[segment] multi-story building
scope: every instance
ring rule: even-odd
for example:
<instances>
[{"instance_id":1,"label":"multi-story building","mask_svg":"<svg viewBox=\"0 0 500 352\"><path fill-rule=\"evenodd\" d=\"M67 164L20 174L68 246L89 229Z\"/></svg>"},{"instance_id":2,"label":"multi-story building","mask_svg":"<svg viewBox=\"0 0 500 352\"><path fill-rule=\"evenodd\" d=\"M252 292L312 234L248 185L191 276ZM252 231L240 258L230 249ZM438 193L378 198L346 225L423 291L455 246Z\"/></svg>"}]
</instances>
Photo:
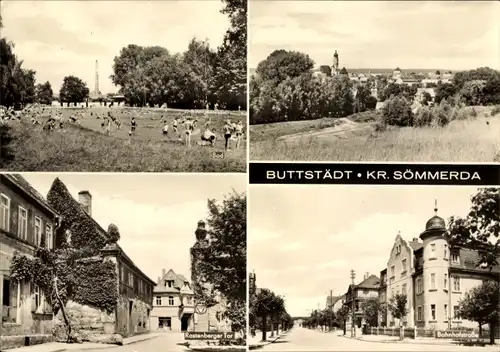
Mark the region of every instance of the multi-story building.
<instances>
[{"instance_id":1,"label":"multi-story building","mask_svg":"<svg viewBox=\"0 0 500 352\"><path fill-rule=\"evenodd\" d=\"M427 221L424 231L420 234L420 238L423 242L422 247L415 252L413 280L415 289L413 293L414 299L415 325L419 327L442 329L458 327L477 327L477 323L461 319L458 314L459 302L469 290L482 284L484 280L500 279L500 266L496 266L490 269L479 265L479 257L476 251L465 248L457 248L451 247L446 235L446 225L444 220L438 216L435 208L436 215Z\"/></svg>"},{"instance_id":2,"label":"multi-story building","mask_svg":"<svg viewBox=\"0 0 500 352\"><path fill-rule=\"evenodd\" d=\"M344 304L350 308L351 312L349 316L348 322L348 326L351 326L352 322L352 309L354 309L354 316L355 320L354 322L357 327L361 328L364 323L362 307L363 302L369 299L378 299L379 293L380 279L375 275L370 275L369 273L365 273L364 280L360 283L356 285L350 285L345 296L345 300Z\"/></svg>"},{"instance_id":3,"label":"multi-story building","mask_svg":"<svg viewBox=\"0 0 500 352\"><path fill-rule=\"evenodd\" d=\"M444 329L460 327L477 328L477 323L461 319L458 315L459 302L471 288L481 285L484 280L500 279L500 265L490 269L478 266L479 258L477 252L466 248L452 248L446 235L446 225L444 220L438 216L436 207L436 214L426 222L425 229L420 235L420 240L415 238L410 242L405 241L399 234L396 238L386 267L381 273L381 277L387 274L387 284L384 289L382 281L379 297L381 301L387 302L397 293L406 293L408 313L400 322L395 319L387 311L387 320L390 326L399 326L399 322L404 326L424 328Z\"/></svg>"},{"instance_id":4,"label":"multi-story building","mask_svg":"<svg viewBox=\"0 0 500 352\"><path fill-rule=\"evenodd\" d=\"M10 348L15 335L24 342L25 337L32 335L51 335L52 321L52 311L40 289L31 282L11 280L10 273L10 267L15 251L33 259L36 248L42 245L52 249L56 243L54 234L60 222L58 214L45 200L24 178L17 174L1 174L0 179L0 300L2 304L0 312L0 340L3 348Z\"/></svg>"},{"instance_id":5,"label":"multi-story building","mask_svg":"<svg viewBox=\"0 0 500 352\"><path fill-rule=\"evenodd\" d=\"M413 289L413 280L412 275L414 267L414 251L419 249L423 246L415 237L412 242L407 242L398 234L395 239L387 264L386 270L387 280L385 291L386 300L388 301L397 294L407 294L407 302L408 312L407 316L401 319L402 326L413 326L414 322L414 310L411 293ZM395 320L388 311L387 318L388 326L393 326L397 325Z\"/></svg>"},{"instance_id":6,"label":"multi-story building","mask_svg":"<svg viewBox=\"0 0 500 352\"><path fill-rule=\"evenodd\" d=\"M333 311L334 313L338 311L345 303L346 297L347 296L344 295L337 297L337 299L333 301L333 307L332 305Z\"/></svg>"},{"instance_id":7,"label":"multi-story building","mask_svg":"<svg viewBox=\"0 0 500 352\"><path fill-rule=\"evenodd\" d=\"M183 275L177 274L171 269L167 272L163 268L162 276L158 278L157 283L153 291L154 297L153 304L153 308L151 316L151 330L164 330L178 332L192 330L194 327L194 294L189 281Z\"/></svg>"}]
</instances>

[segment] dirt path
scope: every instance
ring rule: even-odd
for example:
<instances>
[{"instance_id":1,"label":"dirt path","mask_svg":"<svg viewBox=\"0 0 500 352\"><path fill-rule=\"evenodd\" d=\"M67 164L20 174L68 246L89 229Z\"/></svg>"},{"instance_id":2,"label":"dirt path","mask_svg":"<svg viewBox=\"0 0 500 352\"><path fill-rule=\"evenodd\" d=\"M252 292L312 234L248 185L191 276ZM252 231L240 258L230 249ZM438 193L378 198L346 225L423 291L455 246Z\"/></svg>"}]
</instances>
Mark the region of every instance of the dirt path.
<instances>
[{"instance_id":1,"label":"dirt path","mask_svg":"<svg viewBox=\"0 0 500 352\"><path fill-rule=\"evenodd\" d=\"M296 142L304 138L310 138L315 137L323 140L326 139L344 139L353 134L366 133L370 133L373 129L373 123L357 123L353 121L346 118L341 118L338 125L334 127L330 127L322 129L305 132L291 134L279 137L278 140L285 142Z\"/></svg>"}]
</instances>

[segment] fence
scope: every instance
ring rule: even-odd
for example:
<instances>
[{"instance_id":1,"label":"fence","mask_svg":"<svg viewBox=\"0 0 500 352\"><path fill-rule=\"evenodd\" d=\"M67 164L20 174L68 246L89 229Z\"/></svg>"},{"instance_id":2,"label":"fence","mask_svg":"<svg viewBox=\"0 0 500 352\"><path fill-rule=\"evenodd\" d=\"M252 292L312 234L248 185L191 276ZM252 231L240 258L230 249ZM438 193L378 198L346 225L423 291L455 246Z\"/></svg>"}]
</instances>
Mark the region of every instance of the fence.
<instances>
[{"instance_id":1,"label":"fence","mask_svg":"<svg viewBox=\"0 0 500 352\"><path fill-rule=\"evenodd\" d=\"M426 329L422 328L394 327L367 327L363 332L364 334L369 335L381 335L397 337L402 337L415 339L420 338L438 338L438 333L439 332L444 332L452 334L455 333L459 334L462 333L474 333L478 334L480 330L469 328L462 328L446 330ZM480 337L484 339L489 339L490 333L489 329L483 329ZM495 330L495 339L500 339L500 329ZM450 334L450 337L439 337L440 338L453 339Z\"/></svg>"}]
</instances>

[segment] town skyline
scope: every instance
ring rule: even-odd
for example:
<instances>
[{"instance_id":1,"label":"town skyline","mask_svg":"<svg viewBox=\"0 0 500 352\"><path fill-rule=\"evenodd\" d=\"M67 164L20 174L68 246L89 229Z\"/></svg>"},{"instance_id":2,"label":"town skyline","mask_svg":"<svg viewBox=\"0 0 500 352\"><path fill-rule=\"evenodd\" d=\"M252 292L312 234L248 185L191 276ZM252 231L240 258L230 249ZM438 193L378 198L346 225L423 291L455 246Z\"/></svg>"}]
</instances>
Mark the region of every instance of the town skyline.
<instances>
[{"instance_id":1,"label":"town skyline","mask_svg":"<svg viewBox=\"0 0 500 352\"><path fill-rule=\"evenodd\" d=\"M356 270L355 284L360 283L367 272L378 277L386 265L394 241L399 231L404 240L410 241L422 232L428 219L434 215L434 200L438 202L438 215L447 221L449 216L466 216L470 206L470 196L478 192L476 187L365 187L347 186L309 187L253 187L249 213L250 220L249 239L249 272L255 271L257 287L268 288L285 297L287 309L292 316L309 316L312 309L325 309L326 299L332 289L333 296L343 295L351 282L350 269ZM304 204L329 204L325 207L313 206L305 208ZM291 263L285 268L278 263ZM336 203L334 199L343 199L342 203Z\"/></svg>"},{"instance_id":2,"label":"town skyline","mask_svg":"<svg viewBox=\"0 0 500 352\"><path fill-rule=\"evenodd\" d=\"M191 282L190 248L195 242L195 232L198 220L206 219L208 214L207 199L212 198L222 202L224 196L234 190L238 192L245 191L245 175L170 175L78 174L60 174L47 173L27 174L19 173L45 198L54 180L58 176L74 198L78 201L78 191L88 190L92 196L92 216L106 231L110 223L117 225L122 236L118 243L139 269L155 282L164 269L172 269L175 273L183 275ZM142 188L134 185L143 184ZM137 213L138 217L130 216ZM203 177L203 183L199 182Z\"/></svg>"},{"instance_id":3,"label":"town skyline","mask_svg":"<svg viewBox=\"0 0 500 352\"><path fill-rule=\"evenodd\" d=\"M171 53L178 53L186 51L193 36L200 40L208 39L210 46L214 49L221 44L229 23L227 16L219 12L224 7L221 1L159 1L139 2L123 1L75 2L43 1L5 1L0 2L3 23L2 36L15 43L15 53L24 60L23 68L36 70L37 83L50 82L54 93L58 94L65 76L74 75L85 81L91 93L95 85L95 61L99 61L99 89L104 94L118 92L119 87L114 86L109 76L113 74L113 58L119 55L121 48L133 44L144 46L163 46ZM189 13L189 16L178 16L178 13ZM147 22L141 19L148 18Z\"/></svg>"},{"instance_id":4,"label":"town skyline","mask_svg":"<svg viewBox=\"0 0 500 352\"><path fill-rule=\"evenodd\" d=\"M500 14L500 3L491 1L475 2L422 1L394 2L390 1L372 2L360 2L338 1L333 2L313 1L304 2L290 1L260 1L250 0L249 5L249 67L253 69L272 52L280 49L298 51L308 54L315 62L315 67L332 64L332 57L335 50L339 51L340 67L353 68L405 68L463 70L487 66L496 69L500 68L500 48L492 43L499 43L500 35L496 19ZM474 26L462 26L464 22L474 22ZM345 14L356 13L355 18Z\"/></svg>"}]
</instances>

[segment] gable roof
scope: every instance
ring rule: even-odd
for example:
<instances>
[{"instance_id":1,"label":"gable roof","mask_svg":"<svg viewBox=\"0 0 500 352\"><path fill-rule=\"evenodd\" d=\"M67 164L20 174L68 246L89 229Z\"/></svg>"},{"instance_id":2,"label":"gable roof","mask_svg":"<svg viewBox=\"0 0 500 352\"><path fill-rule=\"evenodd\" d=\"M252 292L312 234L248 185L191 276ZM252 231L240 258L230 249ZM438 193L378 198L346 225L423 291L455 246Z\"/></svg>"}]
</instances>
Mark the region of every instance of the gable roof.
<instances>
[{"instance_id":1,"label":"gable roof","mask_svg":"<svg viewBox=\"0 0 500 352\"><path fill-rule=\"evenodd\" d=\"M28 196L38 203L42 207L47 211L51 213L56 216L59 216L58 212L50 206L46 200L27 180L19 174L15 173L11 173L9 174L4 174L2 175L21 190Z\"/></svg>"},{"instance_id":2,"label":"gable roof","mask_svg":"<svg viewBox=\"0 0 500 352\"><path fill-rule=\"evenodd\" d=\"M180 274L176 274L172 269L169 269L160 279L157 283L153 291L157 293L163 292L161 293L181 293L179 292L188 293L193 293L191 287L191 283L187 280L185 276ZM173 287L169 287L165 285L165 281L173 281Z\"/></svg>"},{"instance_id":3,"label":"gable roof","mask_svg":"<svg viewBox=\"0 0 500 352\"><path fill-rule=\"evenodd\" d=\"M500 264L495 266L491 270L488 268L483 268L477 265L480 260L480 256L478 251L470 249L464 248L460 248L458 253L460 258L459 263L451 262L451 267L457 269L464 269L484 272L485 273L489 273L490 271L494 273L500 273Z\"/></svg>"},{"instance_id":4,"label":"gable roof","mask_svg":"<svg viewBox=\"0 0 500 352\"><path fill-rule=\"evenodd\" d=\"M380 284L380 280L377 276L372 274L367 278L364 280L359 284L355 286L356 288L365 289L378 289Z\"/></svg>"}]
</instances>

